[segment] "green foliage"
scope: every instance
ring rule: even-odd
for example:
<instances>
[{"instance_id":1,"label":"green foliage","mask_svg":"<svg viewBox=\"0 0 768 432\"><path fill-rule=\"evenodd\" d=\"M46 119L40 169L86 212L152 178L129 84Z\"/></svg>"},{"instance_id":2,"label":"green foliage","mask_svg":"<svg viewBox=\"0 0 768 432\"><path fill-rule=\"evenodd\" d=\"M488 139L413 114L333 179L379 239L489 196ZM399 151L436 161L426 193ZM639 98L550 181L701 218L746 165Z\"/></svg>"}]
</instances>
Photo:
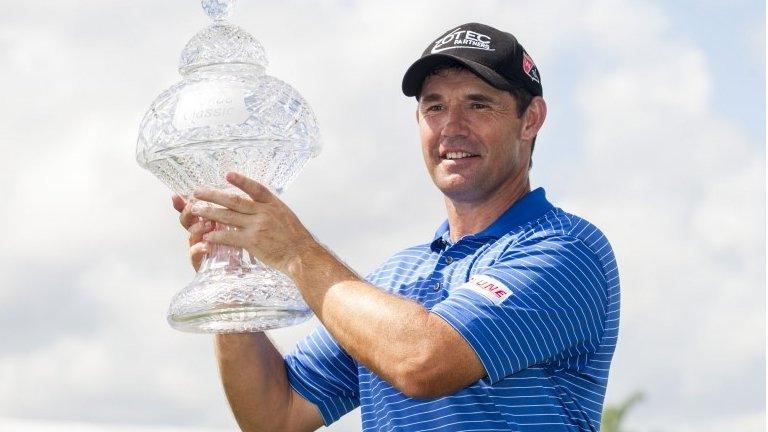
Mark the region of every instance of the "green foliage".
<instances>
[{"instance_id":1,"label":"green foliage","mask_svg":"<svg viewBox=\"0 0 768 432\"><path fill-rule=\"evenodd\" d=\"M623 402L618 405L611 405L605 408L602 415L601 428L601 432L630 432L622 428L621 424L623 419L629 410L633 406L644 398L644 394L640 392L636 392Z\"/></svg>"}]
</instances>

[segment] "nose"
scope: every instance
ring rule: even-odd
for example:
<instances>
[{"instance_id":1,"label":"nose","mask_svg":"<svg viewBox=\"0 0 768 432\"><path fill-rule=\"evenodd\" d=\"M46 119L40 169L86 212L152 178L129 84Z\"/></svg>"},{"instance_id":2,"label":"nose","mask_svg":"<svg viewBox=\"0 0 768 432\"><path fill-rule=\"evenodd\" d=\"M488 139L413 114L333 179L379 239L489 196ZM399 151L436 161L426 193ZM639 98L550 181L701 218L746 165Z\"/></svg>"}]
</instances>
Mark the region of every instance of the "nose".
<instances>
[{"instance_id":1,"label":"nose","mask_svg":"<svg viewBox=\"0 0 768 432\"><path fill-rule=\"evenodd\" d=\"M464 136L468 136L468 129L467 120L461 108L457 106L450 106L445 116L445 122L441 131L441 136L449 137Z\"/></svg>"}]
</instances>

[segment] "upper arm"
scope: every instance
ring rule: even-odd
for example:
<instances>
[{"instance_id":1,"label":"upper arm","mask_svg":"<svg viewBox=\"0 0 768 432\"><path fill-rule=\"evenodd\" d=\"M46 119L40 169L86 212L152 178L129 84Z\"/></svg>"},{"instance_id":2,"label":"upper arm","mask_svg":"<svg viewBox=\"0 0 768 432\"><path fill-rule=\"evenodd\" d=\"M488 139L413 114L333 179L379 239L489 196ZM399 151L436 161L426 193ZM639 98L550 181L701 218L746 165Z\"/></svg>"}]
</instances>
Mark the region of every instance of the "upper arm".
<instances>
[{"instance_id":1,"label":"upper arm","mask_svg":"<svg viewBox=\"0 0 768 432\"><path fill-rule=\"evenodd\" d=\"M462 286L452 289L448 298L433 308L432 312L441 317L460 335L475 353L491 383L535 364L557 360L594 350L599 342L604 324L606 299L605 280L596 257L580 240L568 236L538 240L506 252L492 265L478 269L478 274Z\"/></svg>"},{"instance_id":2,"label":"upper arm","mask_svg":"<svg viewBox=\"0 0 768 432\"><path fill-rule=\"evenodd\" d=\"M285 432L293 432L314 431L324 425L324 420L317 406L303 397L295 389L291 388L289 415L286 420Z\"/></svg>"},{"instance_id":3,"label":"upper arm","mask_svg":"<svg viewBox=\"0 0 768 432\"><path fill-rule=\"evenodd\" d=\"M320 416L321 424L329 425L359 405L359 390L356 364L331 336L324 327L320 326L300 342L296 346L284 359L288 380L297 397L292 397L292 402L298 411L305 419L302 424L311 425L315 419L310 410L304 407L309 403Z\"/></svg>"}]
</instances>

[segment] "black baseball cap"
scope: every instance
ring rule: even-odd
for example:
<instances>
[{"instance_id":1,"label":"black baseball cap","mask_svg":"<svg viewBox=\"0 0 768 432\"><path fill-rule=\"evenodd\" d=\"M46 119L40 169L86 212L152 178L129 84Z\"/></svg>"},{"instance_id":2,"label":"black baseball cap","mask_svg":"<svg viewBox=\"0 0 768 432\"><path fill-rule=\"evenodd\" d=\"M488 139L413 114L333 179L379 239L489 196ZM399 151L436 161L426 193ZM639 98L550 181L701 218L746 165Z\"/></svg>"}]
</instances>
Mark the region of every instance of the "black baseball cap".
<instances>
[{"instance_id":1,"label":"black baseball cap","mask_svg":"<svg viewBox=\"0 0 768 432\"><path fill-rule=\"evenodd\" d=\"M494 87L503 90L510 90L523 87L536 97L543 94L540 75L535 63L513 35L480 23L467 23L445 32L425 49L420 59L413 63L405 73L402 84L402 91L407 96L419 96L424 79L438 66L457 63L467 68Z\"/></svg>"}]
</instances>

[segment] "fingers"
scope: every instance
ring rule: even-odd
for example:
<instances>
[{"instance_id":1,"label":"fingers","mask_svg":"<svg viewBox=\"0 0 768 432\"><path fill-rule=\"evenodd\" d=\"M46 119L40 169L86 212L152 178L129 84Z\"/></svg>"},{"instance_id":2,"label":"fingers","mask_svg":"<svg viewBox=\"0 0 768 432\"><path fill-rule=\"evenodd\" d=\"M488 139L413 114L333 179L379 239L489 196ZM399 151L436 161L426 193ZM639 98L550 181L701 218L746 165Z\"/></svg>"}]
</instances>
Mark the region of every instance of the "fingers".
<instances>
[{"instance_id":1,"label":"fingers","mask_svg":"<svg viewBox=\"0 0 768 432\"><path fill-rule=\"evenodd\" d=\"M180 214L179 219L181 224L184 228L188 230L192 225L200 220L198 216L194 215L191 210L192 210L193 204L188 202L183 208Z\"/></svg>"},{"instance_id":2,"label":"fingers","mask_svg":"<svg viewBox=\"0 0 768 432\"><path fill-rule=\"evenodd\" d=\"M203 236L203 240L210 243L220 244L243 248L243 249L247 249L248 244L247 237L236 231L224 230L217 231L213 231L208 233Z\"/></svg>"},{"instance_id":3,"label":"fingers","mask_svg":"<svg viewBox=\"0 0 768 432\"><path fill-rule=\"evenodd\" d=\"M249 199L235 193L217 189L199 188L194 193L194 198L217 204L243 214L253 214L256 212L255 203Z\"/></svg>"},{"instance_id":4,"label":"fingers","mask_svg":"<svg viewBox=\"0 0 768 432\"><path fill-rule=\"evenodd\" d=\"M275 197L267 187L239 173L233 172L228 172L225 176L226 180L231 184L246 193L256 202L267 203L273 201Z\"/></svg>"},{"instance_id":5,"label":"fingers","mask_svg":"<svg viewBox=\"0 0 768 432\"><path fill-rule=\"evenodd\" d=\"M201 220L190 226L189 231L190 235L188 240L190 246L203 241L203 235L215 229L215 223L211 221Z\"/></svg>"},{"instance_id":6,"label":"fingers","mask_svg":"<svg viewBox=\"0 0 768 432\"><path fill-rule=\"evenodd\" d=\"M188 230L190 234L202 237L202 235L214 229L214 222L207 220L200 220L190 226Z\"/></svg>"},{"instance_id":7,"label":"fingers","mask_svg":"<svg viewBox=\"0 0 768 432\"><path fill-rule=\"evenodd\" d=\"M195 271L199 271L202 260L209 251L209 244L203 240L203 236L207 233L213 231L215 228L215 224L211 221L201 220L190 226L189 230L190 234L189 239L189 243L190 247L189 254L192 265Z\"/></svg>"},{"instance_id":8,"label":"fingers","mask_svg":"<svg viewBox=\"0 0 768 432\"><path fill-rule=\"evenodd\" d=\"M191 213L191 205L185 201L183 197L175 193L172 197L172 202L173 206L176 210L180 212L179 220L182 226L187 230L189 230L191 226L200 221L200 218Z\"/></svg>"},{"instance_id":9,"label":"fingers","mask_svg":"<svg viewBox=\"0 0 768 432\"><path fill-rule=\"evenodd\" d=\"M197 203L191 207L191 213L196 216L205 219L222 223L228 225L238 227L245 227L252 215L248 215L224 208L216 208Z\"/></svg>"}]
</instances>

